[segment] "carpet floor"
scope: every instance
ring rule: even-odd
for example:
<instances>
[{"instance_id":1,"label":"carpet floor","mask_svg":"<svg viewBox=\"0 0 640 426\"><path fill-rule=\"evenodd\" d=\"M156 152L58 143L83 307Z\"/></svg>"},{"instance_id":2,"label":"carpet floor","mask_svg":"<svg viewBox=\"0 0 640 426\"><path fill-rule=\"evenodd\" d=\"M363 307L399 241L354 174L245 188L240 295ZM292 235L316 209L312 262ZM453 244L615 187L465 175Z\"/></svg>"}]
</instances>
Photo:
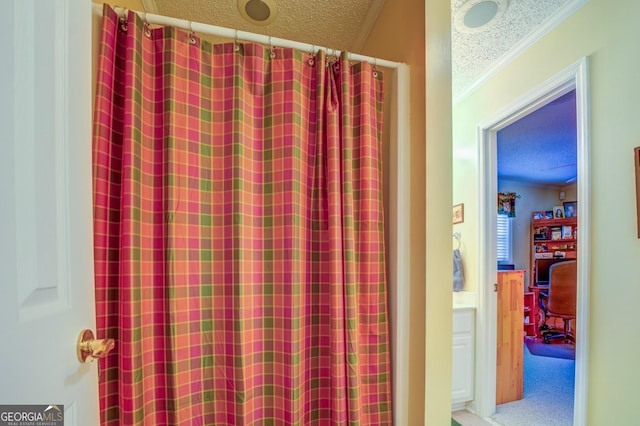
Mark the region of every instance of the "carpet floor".
<instances>
[{"instance_id":1,"label":"carpet floor","mask_svg":"<svg viewBox=\"0 0 640 426\"><path fill-rule=\"evenodd\" d=\"M573 426L573 400L574 394L575 360L532 355L525 344L524 357L524 399L496 406L497 412L490 417L497 424L508 426Z\"/></svg>"},{"instance_id":2,"label":"carpet floor","mask_svg":"<svg viewBox=\"0 0 640 426\"><path fill-rule=\"evenodd\" d=\"M575 344L571 343L564 343L562 339L553 340L548 344L546 344L539 339L527 338L526 337L525 342L527 348L532 355L547 357L575 360Z\"/></svg>"}]
</instances>

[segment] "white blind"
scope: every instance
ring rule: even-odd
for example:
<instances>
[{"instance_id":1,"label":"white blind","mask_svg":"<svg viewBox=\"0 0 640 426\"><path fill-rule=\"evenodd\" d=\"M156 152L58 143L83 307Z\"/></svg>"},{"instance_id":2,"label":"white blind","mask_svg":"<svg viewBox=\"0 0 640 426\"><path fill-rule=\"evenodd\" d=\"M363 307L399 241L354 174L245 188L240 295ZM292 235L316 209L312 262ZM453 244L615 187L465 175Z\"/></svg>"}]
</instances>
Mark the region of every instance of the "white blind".
<instances>
[{"instance_id":1,"label":"white blind","mask_svg":"<svg viewBox=\"0 0 640 426\"><path fill-rule=\"evenodd\" d=\"M510 263L511 255L511 226L510 218L506 215L497 215L497 262Z\"/></svg>"}]
</instances>

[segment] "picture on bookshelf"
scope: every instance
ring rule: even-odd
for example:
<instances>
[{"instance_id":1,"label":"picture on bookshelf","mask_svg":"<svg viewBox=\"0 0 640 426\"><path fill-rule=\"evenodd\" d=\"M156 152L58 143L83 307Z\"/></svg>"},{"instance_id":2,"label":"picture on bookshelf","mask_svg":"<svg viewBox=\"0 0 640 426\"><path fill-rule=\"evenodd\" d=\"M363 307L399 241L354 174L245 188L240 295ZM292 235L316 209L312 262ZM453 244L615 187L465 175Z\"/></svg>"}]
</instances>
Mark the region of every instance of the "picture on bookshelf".
<instances>
[{"instance_id":1,"label":"picture on bookshelf","mask_svg":"<svg viewBox=\"0 0 640 426\"><path fill-rule=\"evenodd\" d=\"M553 219L553 211L550 210L545 212L545 219Z\"/></svg>"},{"instance_id":2,"label":"picture on bookshelf","mask_svg":"<svg viewBox=\"0 0 640 426\"><path fill-rule=\"evenodd\" d=\"M564 212L564 207L562 206L554 206L553 209L553 214L554 218L563 218L565 217Z\"/></svg>"},{"instance_id":3,"label":"picture on bookshelf","mask_svg":"<svg viewBox=\"0 0 640 426\"><path fill-rule=\"evenodd\" d=\"M548 236L548 228L546 227L536 227L534 231L534 240L545 240L549 239Z\"/></svg>"},{"instance_id":4,"label":"picture on bookshelf","mask_svg":"<svg viewBox=\"0 0 640 426\"><path fill-rule=\"evenodd\" d=\"M565 202L563 203L564 211L564 217L566 218L570 218L577 217L577 201L573 201L571 202Z\"/></svg>"},{"instance_id":5,"label":"picture on bookshelf","mask_svg":"<svg viewBox=\"0 0 640 426\"><path fill-rule=\"evenodd\" d=\"M562 239L569 239L573 238L572 227L573 226L567 225L563 225L562 228Z\"/></svg>"},{"instance_id":6,"label":"picture on bookshelf","mask_svg":"<svg viewBox=\"0 0 640 426\"><path fill-rule=\"evenodd\" d=\"M544 219L544 212L542 211L534 211L533 213L532 211L532 216L533 220L539 220Z\"/></svg>"},{"instance_id":7,"label":"picture on bookshelf","mask_svg":"<svg viewBox=\"0 0 640 426\"><path fill-rule=\"evenodd\" d=\"M535 252L538 253L544 253L548 251L547 246L546 244L536 244L535 247Z\"/></svg>"},{"instance_id":8,"label":"picture on bookshelf","mask_svg":"<svg viewBox=\"0 0 640 426\"><path fill-rule=\"evenodd\" d=\"M555 227L551 227L551 240L560 240L562 237L562 230L560 226L553 226Z\"/></svg>"}]
</instances>

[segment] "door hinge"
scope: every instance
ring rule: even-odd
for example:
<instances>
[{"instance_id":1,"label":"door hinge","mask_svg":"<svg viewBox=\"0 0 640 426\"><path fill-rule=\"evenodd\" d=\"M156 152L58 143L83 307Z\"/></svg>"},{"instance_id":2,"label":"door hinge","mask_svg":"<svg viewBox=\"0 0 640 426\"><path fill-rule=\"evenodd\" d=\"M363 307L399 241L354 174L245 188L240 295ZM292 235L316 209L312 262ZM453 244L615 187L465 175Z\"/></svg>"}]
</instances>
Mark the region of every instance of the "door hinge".
<instances>
[{"instance_id":1,"label":"door hinge","mask_svg":"<svg viewBox=\"0 0 640 426\"><path fill-rule=\"evenodd\" d=\"M498 284L496 283L494 283L494 292L497 292L498 290Z\"/></svg>"}]
</instances>

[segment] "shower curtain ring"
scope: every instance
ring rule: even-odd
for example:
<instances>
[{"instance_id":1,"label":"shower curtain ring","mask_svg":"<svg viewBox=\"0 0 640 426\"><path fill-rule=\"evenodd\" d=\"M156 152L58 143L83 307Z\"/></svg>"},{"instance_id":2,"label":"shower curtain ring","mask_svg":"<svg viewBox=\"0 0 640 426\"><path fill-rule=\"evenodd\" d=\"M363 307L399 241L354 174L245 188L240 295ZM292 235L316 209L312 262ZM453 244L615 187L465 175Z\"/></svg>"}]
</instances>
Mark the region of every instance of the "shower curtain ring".
<instances>
[{"instance_id":1,"label":"shower curtain ring","mask_svg":"<svg viewBox=\"0 0 640 426\"><path fill-rule=\"evenodd\" d=\"M189 42L191 45L195 45L196 43L195 33L192 26L193 22L191 21L189 21L189 28L190 32L189 37Z\"/></svg>"},{"instance_id":2,"label":"shower curtain ring","mask_svg":"<svg viewBox=\"0 0 640 426\"><path fill-rule=\"evenodd\" d=\"M269 36L269 45L270 55L271 59L275 59L276 57L276 56L272 43L272 38L273 37Z\"/></svg>"},{"instance_id":3,"label":"shower curtain ring","mask_svg":"<svg viewBox=\"0 0 640 426\"><path fill-rule=\"evenodd\" d=\"M121 16L120 17L120 28L123 32L127 32L128 28L128 10L129 9L125 8L124 9Z\"/></svg>"},{"instance_id":4,"label":"shower curtain ring","mask_svg":"<svg viewBox=\"0 0 640 426\"><path fill-rule=\"evenodd\" d=\"M377 58L374 58L373 69L373 77L376 78L378 77L377 64Z\"/></svg>"},{"instance_id":5,"label":"shower curtain ring","mask_svg":"<svg viewBox=\"0 0 640 426\"><path fill-rule=\"evenodd\" d=\"M150 37L151 37L151 34L150 25L147 17L148 13L147 14L145 11L143 21L144 19L144 26L143 24L144 32L145 36Z\"/></svg>"},{"instance_id":6,"label":"shower curtain ring","mask_svg":"<svg viewBox=\"0 0 640 426\"><path fill-rule=\"evenodd\" d=\"M235 32L234 47L234 51L237 52L240 50L240 46L238 40L238 31L236 28Z\"/></svg>"},{"instance_id":7,"label":"shower curtain ring","mask_svg":"<svg viewBox=\"0 0 640 426\"><path fill-rule=\"evenodd\" d=\"M338 71L340 68L340 57L339 52L337 48L333 49L332 48L332 53L331 64L334 70L334 71Z\"/></svg>"},{"instance_id":8,"label":"shower curtain ring","mask_svg":"<svg viewBox=\"0 0 640 426\"><path fill-rule=\"evenodd\" d=\"M312 45L312 47L310 55L308 62L309 67L310 66L313 66L315 63L315 45Z\"/></svg>"}]
</instances>

